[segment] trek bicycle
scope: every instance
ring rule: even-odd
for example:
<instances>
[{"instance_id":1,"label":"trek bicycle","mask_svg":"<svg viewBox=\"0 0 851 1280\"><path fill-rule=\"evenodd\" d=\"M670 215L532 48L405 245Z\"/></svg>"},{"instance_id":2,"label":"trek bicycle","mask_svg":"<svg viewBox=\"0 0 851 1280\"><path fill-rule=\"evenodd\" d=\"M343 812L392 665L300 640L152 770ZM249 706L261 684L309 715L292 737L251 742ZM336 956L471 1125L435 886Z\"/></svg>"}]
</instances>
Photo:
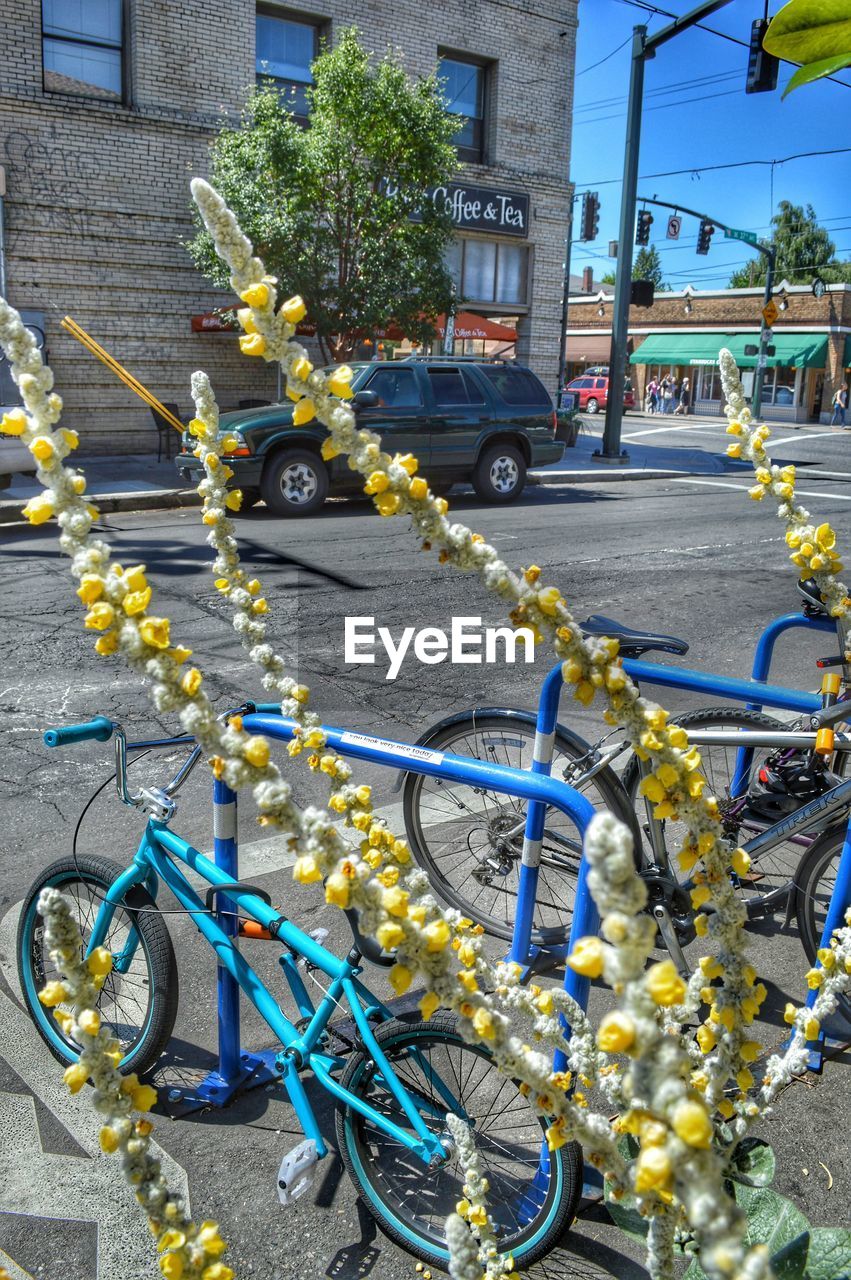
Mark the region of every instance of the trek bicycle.
<instances>
[{"instance_id":1,"label":"trek bicycle","mask_svg":"<svg viewBox=\"0 0 851 1280\"><path fill-rule=\"evenodd\" d=\"M712 708L687 713L671 721L687 728L690 743L699 747L710 792L718 797L725 834L748 851L753 864L748 875L734 878L752 921L784 911L787 923L796 915L807 956L814 959L835 881L851 802L851 782L842 782L851 736L831 730L819 740L819 730L851 718L851 702L836 703L842 681L835 672L825 675L828 693L817 695L767 684L764 679L735 680L641 659L650 650L684 654L689 644L675 637L638 632L609 618L594 616L581 625L586 632L618 638L624 669L636 682L709 693L749 704L746 708ZM407 837L437 896L459 908L495 936L517 940L519 918L528 912L529 945L553 956L564 955L582 849L557 813L541 814L537 834L523 804L487 793L408 773L402 783ZM678 874L674 860L686 830L680 823L656 819L638 790L646 769L618 728L591 745L556 720L562 680L560 664L544 680L537 714L497 707L462 712L434 726L417 740L424 748L454 750L520 768L551 769L591 801L617 815L633 833L637 869L645 879L662 941L683 972L688 970L682 950L695 936L689 877ZM784 615L765 630L755 660L755 674L765 677L777 635L795 626L839 634L841 654L845 652L844 630L828 617L813 586L801 584L805 613ZM792 726L763 714L763 706L792 710L800 719ZM521 879L534 873L534 906L520 902ZM615 774L612 763L627 758L622 779ZM819 660L821 666L844 665L840 656ZM511 958L527 960L515 949Z\"/></svg>"},{"instance_id":2,"label":"trek bicycle","mask_svg":"<svg viewBox=\"0 0 851 1280\"><path fill-rule=\"evenodd\" d=\"M157 892L165 884L216 956L219 1012L219 1065L198 1093L212 1105L259 1066L283 1083L306 1139L284 1158L279 1175L280 1198L287 1204L307 1190L314 1165L329 1150L300 1077L307 1072L336 1103L336 1139L345 1167L370 1211L387 1234L423 1261L445 1267L444 1221L462 1195L463 1175L445 1122L448 1110L464 1118L474 1133L500 1245L524 1268L548 1252L573 1218L582 1186L581 1152L574 1142L551 1154L543 1137L547 1123L513 1081L500 1074L484 1044L465 1041L452 1014L440 1012L428 1021L397 1015L362 980L363 960L393 964L375 942L360 935L355 914L347 912L354 940L346 957L338 957L292 923L264 889L238 880L236 796L221 780L214 783L215 862L210 860L171 829L177 793L200 758L200 748L188 736L129 743L122 726L101 715L88 723L48 730L44 741L53 748L114 738L118 799L147 817L138 849L128 865L76 852L53 863L36 880L23 903L16 946L22 989L32 1019L52 1053L64 1064L77 1060L78 1048L38 999L38 990L57 975L45 950L37 900L44 886L57 886L70 902L88 952L105 945L114 961L99 998L100 1019L122 1045L122 1070L145 1072L155 1065L171 1035L178 1007L178 965ZM468 785L484 785L528 801L537 800L571 817L581 837L594 812L589 804L559 780L328 728L328 740L343 753L397 769L403 764ZM185 746L190 753L167 784L131 791L127 773L128 752ZM293 1023L239 948L251 937L280 943L279 967L301 1017ZM279 1046L262 1058L239 1052L239 991L261 1014ZM239 707L246 730L282 740L292 739L294 727L273 703ZM328 982L322 998L315 1005L302 974L304 965ZM586 891L578 929L596 932L597 913ZM187 868L208 885L203 899L186 877ZM585 1005L587 980L580 979L570 992ZM333 1015L343 1007L349 1015L341 1030Z\"/></svg>"}]
</instances>

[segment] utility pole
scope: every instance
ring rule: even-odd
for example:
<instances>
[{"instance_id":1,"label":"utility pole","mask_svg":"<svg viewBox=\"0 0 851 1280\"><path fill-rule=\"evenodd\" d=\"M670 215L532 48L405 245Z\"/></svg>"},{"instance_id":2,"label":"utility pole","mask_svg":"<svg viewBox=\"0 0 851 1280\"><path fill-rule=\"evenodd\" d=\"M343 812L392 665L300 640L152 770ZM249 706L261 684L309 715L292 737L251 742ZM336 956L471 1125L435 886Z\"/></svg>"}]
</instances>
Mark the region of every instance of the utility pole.
<instances>
[{"instance_id":1,"label":"utility pole","mask_svg":"<svg viewBox=\"0 0 851 1280\"><path fill-rule=\"evenodd\" d=\"M762 416L762 392L766 363L766 349L769 339L770 326L767 321L765 310L772 302L773 283L776 263L776 252L773 247L756 245L767 259L767 263L762 322L760 333L758 361L755 372L751 412L755 419ZM776 314L776 303L773 308Z\"/></svg>"},{"instance_id":2,"label":"utility pole","mask_svg":"<svg viewBox=\"0 0 851 1280\"><path fill-rule=\"evenodd\" d=\"M645 61L654 56L657 48L727 4L731 0L705 0L695 8L649 36L646 26L635 26L633 35L619 237L620 251L615 291L609 369L609 387L604 431L601 449L593 455L597 461L619 464L628 463L628 456L621 448L621 432L623 413L623 395L631 286L633 227L637 188Z\"/></svg>"},{"instance_id":3,"label":"utility pole","mask_svg":"<svg viewBox=\"0 0 851 1280\"><path fill-rule=\"evenodd\" d=\"M569 208L566 239L563 294L556 396L557 407L561 407L560 396L565 381L566 361L566 344L570 287L571 255L573 232L573 204L576 197L572 194Z\"/></svg>"}]
</instances>

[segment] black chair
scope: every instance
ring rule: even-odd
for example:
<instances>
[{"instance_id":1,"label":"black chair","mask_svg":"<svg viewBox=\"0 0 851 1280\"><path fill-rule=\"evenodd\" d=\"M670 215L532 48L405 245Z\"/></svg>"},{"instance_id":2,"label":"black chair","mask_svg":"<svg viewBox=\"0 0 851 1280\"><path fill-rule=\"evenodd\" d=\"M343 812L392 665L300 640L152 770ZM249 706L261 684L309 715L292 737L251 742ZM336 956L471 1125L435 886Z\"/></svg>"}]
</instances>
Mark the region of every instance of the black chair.
<instances>
[{"instance_id":1,"label":"black chair","mask_svg":"<svg viewBox=\"0 0 851 1280\"><path fill-rule=\"evenodd\" d=\"M151 412L158 434L158 448L157 461L161 462L163 443L165 439L166 460L171 460L171 446L176 434L175 427L157 410L150 405ZM162 402L164 408L182 421L177 404L169 402Z\"/></svg>"}]
</instances>

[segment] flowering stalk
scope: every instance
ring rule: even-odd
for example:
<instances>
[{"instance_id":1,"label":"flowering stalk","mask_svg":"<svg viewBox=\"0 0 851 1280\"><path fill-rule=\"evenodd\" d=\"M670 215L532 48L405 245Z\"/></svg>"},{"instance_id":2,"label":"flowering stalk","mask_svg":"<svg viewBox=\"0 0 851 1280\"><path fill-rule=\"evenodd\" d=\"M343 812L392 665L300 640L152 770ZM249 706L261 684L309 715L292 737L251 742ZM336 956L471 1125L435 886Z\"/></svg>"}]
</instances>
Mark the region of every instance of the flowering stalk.
<instances>
[{"instance_id":1,"label":"flowering stalk","mask_svg":"<svg viewBox=\"0 0 851 1280\"><path fill-rule=\"evenodd\" d=\"M80 931L61 892L48 887L41 892L37 909L44 922L44 945L62 979L48 982L39 994L40 1002L51 1011L63 1034L81 1047L78 1060L65 1069L64 1080L71 1093L77 1093L90 1078L94 1086L92 1104L103 1119L98 1141L104 1154L119 1154L122 1171L147 1215L159 1251L159 1268L166 1280L233 1280L235 1272L220 1259L226 1248L215 1222L207 1221L198 1226L188 1218L182 1196L170 1191L158 1161L150 1152L150 1138L154 1125L145 1115L156 1102L156 1090L139 1082L135 1074L123 1075L117 1069L123 1055L118 1041L102 1026L97 1008L100 990L112 968L112 957L105 948L96 948L86 960Z\"/></svg>"},{"instance_id":2,"label":"flowering stalk","mask_svg":"<svg viewBox=\"0 0 851 1280\"><path fill-rule=\"evenodd\" d=\"M488 1213L486 1198L489 1187L488 1179L482 1175L478 1153L473 1135L467 1123L452 1113L447 1113L446 1122L454 1143L457 1157L464 1174L463 1199L458 1202L455 1212L447 1222L447 1241L454 1241L454 1248L450 1243L453 1265L449 1268L453 1280L498 1280L514 1271L514 1258L510 1255L500 1255L492 1222ZM467 1238L466 1242L458 1223L462 1224Z\"/></svg>"}]
</instances>

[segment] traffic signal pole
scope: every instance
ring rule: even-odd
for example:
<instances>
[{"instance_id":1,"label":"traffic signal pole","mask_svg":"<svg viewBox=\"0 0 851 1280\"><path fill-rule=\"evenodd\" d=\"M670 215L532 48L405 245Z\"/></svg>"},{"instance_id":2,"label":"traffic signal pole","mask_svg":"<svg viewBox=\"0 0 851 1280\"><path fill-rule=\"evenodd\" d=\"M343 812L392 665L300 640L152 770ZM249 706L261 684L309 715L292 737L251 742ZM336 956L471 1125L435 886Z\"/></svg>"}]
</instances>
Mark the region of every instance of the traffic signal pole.
<instances>
[{"instance_id":1,"label":"traffic signal pole","mask_svg":"<svg viewBox=\"0 0 851 1280\"><path fill-rule=\"evenodd\" d=\"M705 0L702 4L648 37L646 26L635 26L633 35L619 237L619 255L615 289L609 369L609 390L601 449L593 455L597 461L616 464L628 463L628 455L621 449L621 438L631 285L634 212L636 203L645 61L654 56L657 48L727 4L731 0Z\"/></svg>"},{"instance_id":2,"label":"traffic signal pole","mask_svg":"<svg viewBox=\"0 0 851 1280\"><path fill-rule=\"evenodd\" d=\"M576 197L572 193L569 209L566 239L564 277L558 371L556 393L556 406L561 407L561 393L566 381L566 348L570 285L571 259L573 232L573 205Z\"/></svg>"},{"instance_id":3,"label":"traffic signal pole","mask_svg":"<svg viewBox=\"0 0 851 1280\"><path fill-rule=\"evenodd\" d=\"M769 339L770 328L763 313L760 333L758 363L755 372L751 412L754 418L760 418L762 411L762 394L767 356L766 349ZM763 305L764 309L771 302L776 261L776 251L768 246L756 245L766 258L766 279Z\"/></svg>"}]
</instances>

